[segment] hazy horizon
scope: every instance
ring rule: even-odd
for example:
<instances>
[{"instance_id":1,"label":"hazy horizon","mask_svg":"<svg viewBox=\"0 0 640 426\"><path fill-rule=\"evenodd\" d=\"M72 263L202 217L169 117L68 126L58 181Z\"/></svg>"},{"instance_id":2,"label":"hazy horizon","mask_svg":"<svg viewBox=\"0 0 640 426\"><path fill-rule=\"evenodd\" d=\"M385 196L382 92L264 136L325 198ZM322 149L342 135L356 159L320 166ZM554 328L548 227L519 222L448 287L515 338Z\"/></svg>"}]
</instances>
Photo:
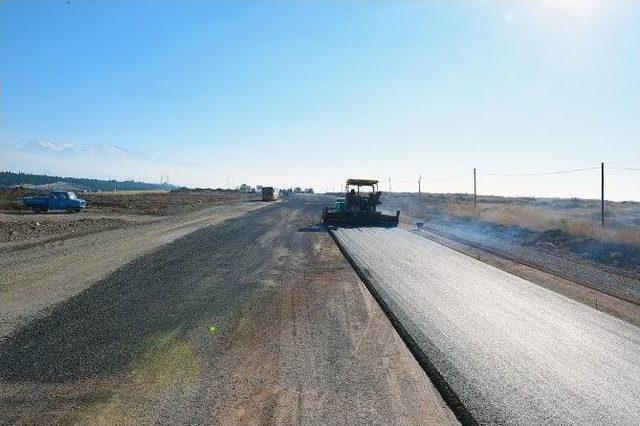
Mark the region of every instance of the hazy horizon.
<instances>
[{"instance_id":1,"label":"hazy horizon","mask_svg":"<svg viewBox=\"0 0 640 426\"><path fill-rule=\"evenodd\" d=\"M607 200L640 200L640 171L640 154L640 85L640 3L619 1L568 2L406 3L327 2L279 3L169 2L62 2L0 3L1 129L0 169L65 176L128 179L157 182L162 174L178 186L227 187L241 184L312 187L319 191L339 189L347 177L379 178L382 190L405 191L416 191L419 174L424 192L472 192L472 167L478 168L478 193L488 195L599 198L601 161L606 163ZM524 176L488 176L531 174L589 168L570 174Z\"/></svg>"}]
</instances>

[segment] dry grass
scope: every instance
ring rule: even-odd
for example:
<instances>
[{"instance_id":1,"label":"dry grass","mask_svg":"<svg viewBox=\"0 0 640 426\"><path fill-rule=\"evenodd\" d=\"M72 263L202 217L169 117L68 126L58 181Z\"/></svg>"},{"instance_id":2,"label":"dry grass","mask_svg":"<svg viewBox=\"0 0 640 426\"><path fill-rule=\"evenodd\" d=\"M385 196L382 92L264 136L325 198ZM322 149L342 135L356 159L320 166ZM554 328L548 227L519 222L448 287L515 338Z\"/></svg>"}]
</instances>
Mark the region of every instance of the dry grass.
<instances>
[{"instance_id":1,"label":"dry grass","mask_svg":"<svg viewBox=\"0 0 640 426\"><path fill-rule=\"evenodd\" d=\"M640 247L640 230L637 229L622 228L618 229L605 230L606 234L605 239L621 242L623 243Z\"/></svg>"},{"instance_id":2,"label":"dry grass","mask_svg":"<svg viewBox=\"0 0 640 426\"><path fill-rule=\"evenodd\" d=\"M475 218L500 224L506 226L521 226L536 231L543 231L553 229L560 229L570 235L595 239L602 239L640 246L640 229L629 226L617 226L603 229L600 224L595 222L573 217L569 213L556 212L530 206L506 205L474 206L455 203L443 208L444 212L454 216Z\"/></svg>"},{"instance_id":3,"label":"dry grass","mask_svg":"<svg viewBox=\"0 0 640 426\"><path fill-rule=\"evenodd\" d=\"M628 203L607 203L607 225L603 231L598 214L600 205L592 200L539 200L527 198L483 197L479 199L477 207L473 206L472 197L459 194L433 194L419 198L415 195L406 195L392 196L389 201L396 208L412 213L426 214L445 213L452 216L477 219L500 224L506 226L518 226L539 232L555 229L559 229L573 236L623 243L640 247L640 204L630 206Z\"/></svg>"},{"instance_id":4,"label":"dry grass","mask_svg":"<svg viewBox=\"0 0 640 426\"><path fill-rule=\"evenodd\" d=\"M16 211L23 210L24 208L21 198L29 194L29 191L23 188L0 188L0 211Z\"/></svg>"}]
</instances>

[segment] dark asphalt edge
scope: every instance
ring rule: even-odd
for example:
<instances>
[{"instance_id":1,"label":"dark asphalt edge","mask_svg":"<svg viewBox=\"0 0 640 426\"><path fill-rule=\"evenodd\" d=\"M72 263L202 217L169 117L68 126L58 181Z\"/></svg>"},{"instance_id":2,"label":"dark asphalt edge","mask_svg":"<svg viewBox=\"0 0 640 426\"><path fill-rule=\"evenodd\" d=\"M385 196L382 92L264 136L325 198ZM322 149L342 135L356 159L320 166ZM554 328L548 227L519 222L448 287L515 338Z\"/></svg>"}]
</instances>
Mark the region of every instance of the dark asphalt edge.
<instances>
[{"instance_id":1,"label":"dark asphalt edge","mask_svg":"<svg viewBox=\"0 0 640 426\"><path fill-rule=\"evenodd\" d=\"M344 246L340 243L333 230L329 229L328 232L345 258L349 263L370 293L376 301L422 369L423 369L459 422L464 425L478 425L478 423L473 417L469 411L417 343L405 328L370 280L348 252Z\"/></svg>"}]
</instances>

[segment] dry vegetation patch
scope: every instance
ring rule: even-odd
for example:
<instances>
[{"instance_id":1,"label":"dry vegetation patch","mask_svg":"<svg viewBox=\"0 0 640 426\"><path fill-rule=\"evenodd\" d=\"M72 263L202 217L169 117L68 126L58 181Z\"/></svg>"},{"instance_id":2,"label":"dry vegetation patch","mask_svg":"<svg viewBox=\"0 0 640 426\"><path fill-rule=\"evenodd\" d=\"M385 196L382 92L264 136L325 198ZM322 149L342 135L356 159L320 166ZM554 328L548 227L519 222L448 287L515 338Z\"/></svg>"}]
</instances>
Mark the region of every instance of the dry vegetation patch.
<instances>
[{"instance_id":1,"label":"dry vegetation patch","mask_svg":"<svg viewBox=\"0 0 640 426\"><path fill-rule=\"evenodd\" d=\"M388 194L382 204L385 208L393 210L399 209L402 213L412 217L425 219L476 234L537 248L562 253L624 270L635 275L640 274L640 202L606 202L606 225L603 230L600 221L600 202L596 200L568 199L541 199L525 197L502 197L484 196L478 197L477 207L473 205L473 197L468 194L429 194L421 196L414 194Z\"/></svg>"},{"instance_id":2,"label":"dry vegetation patch","mask_svg":"<svg viewBox=\"0 0 640 426\"><path fill-rule=\"evenodd\" d=\"M35 195L33 191L30 191L25 188L20 187L16 188L0 188L0 211L12 211L10 212L25 210L25 208L22 202L21 198L28 195Z\"/></svg>"},{"instance_id":3,"label":"dry vegetation patch","mask_svg":"<svg viewBox=\"0 0 640 426\"><path fill-rule=\"evenodd\" d=\"M535 231L560 230L570 235L574 236L635 245L640 247L640 202L606 202L606 226L603 231L600 222L600 203L596 200L566 199L541 199L526 197L504 197L480 196L475 208L472 196L467 194L430 194L419 197L415 194L399 194L388 196L383 205L396 207L413 216L419 216L445 214L456 217L487 221L506 226L518 226Z\"/></svg>"},{"instance_id":4,"label":"dry vegetation patch","mask_svg":"<svg viewBox=\"0 0 640 426\"><path fill-rule=\"evenodd\" d=\"M95 211L117 213L127 213L147 215L158 215L162 216L199 210L210 206L239 203L257 200L257 195L228 190L210 190L206 189L194 190L180 189L168 192L164 191L108 192L81 194L83 198L87 200L87 212Z\"/></svg>"}]
</instances>

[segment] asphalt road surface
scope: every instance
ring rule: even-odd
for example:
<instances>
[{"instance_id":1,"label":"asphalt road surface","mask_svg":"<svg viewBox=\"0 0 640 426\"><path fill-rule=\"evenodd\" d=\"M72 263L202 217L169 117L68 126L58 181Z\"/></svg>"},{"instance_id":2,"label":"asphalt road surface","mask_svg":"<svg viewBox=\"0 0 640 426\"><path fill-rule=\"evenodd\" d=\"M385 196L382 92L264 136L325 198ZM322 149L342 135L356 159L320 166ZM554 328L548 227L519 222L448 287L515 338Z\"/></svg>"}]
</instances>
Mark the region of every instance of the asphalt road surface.
<instances>
[{"instance_id":1,"label":"asphalt road surface","mask_svg":"<svg viewBox=\"0 0 640 426\"><path fill-rule=\"evenodd\" d=\"M474 419L480 423L510 424L640 424L640 329L634 326L441 245L401 229L337 229L336 238L428 358Z\"/></svg>"},{"instance_id":2,"label":"asphalt road surface","mask_svg":"<svg viewBox=\"0 0 640 426\"><path fill-rule=\"evenodd\" d=\"M316 225L323 203L321 197L295 197L197 231L134 260L70 298L53 306L48 314L25 325L0 342L0 423L152 423L191 424L214 423L377 424L451 424L457 421L380 308L325 231ZM11 282L17 278L4 273L2 279Z\"/></svg>"}]
</instances>

